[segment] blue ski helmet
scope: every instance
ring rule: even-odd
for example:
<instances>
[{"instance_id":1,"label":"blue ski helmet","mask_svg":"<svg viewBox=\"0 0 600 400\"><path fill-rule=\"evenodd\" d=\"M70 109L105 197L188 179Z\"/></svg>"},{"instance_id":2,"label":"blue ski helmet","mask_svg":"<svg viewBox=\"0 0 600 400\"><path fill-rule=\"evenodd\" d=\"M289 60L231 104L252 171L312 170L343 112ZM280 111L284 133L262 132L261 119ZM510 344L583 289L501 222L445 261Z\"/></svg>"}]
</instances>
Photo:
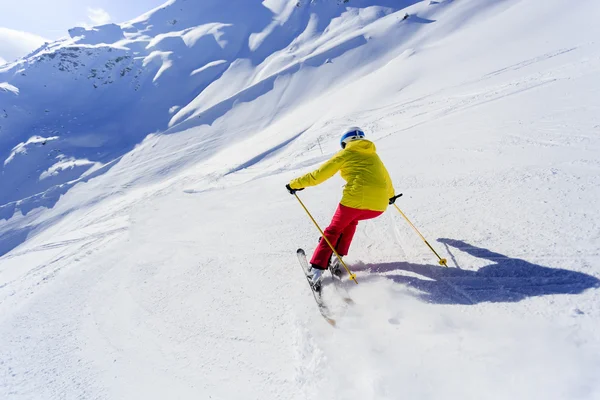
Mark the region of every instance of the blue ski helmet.
<instances>
[{"instance_id":1,"label":"blue ski helmet","mask_svg":"<svg viewBox=\"0 0 600 400\"><path fill-rule=\"evenodd\" d=\"M355 140L363 139L365 138L365 134L363 130L361 128L357 127L353 127L346 129L340 140L340 144L343 150L347 144L348 143Z\"/></svg>"}]
</instances>

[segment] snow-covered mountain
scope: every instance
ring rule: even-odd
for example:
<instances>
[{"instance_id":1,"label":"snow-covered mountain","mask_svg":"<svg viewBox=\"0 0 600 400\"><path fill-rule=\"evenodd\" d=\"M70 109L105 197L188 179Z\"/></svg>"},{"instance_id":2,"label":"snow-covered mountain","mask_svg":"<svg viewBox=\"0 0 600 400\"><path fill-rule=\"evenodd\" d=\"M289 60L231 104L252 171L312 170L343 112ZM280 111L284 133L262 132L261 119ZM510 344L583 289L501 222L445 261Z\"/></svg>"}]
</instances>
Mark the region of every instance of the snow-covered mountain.
<instances>
[{"instance_id":1,"label":"snow-covered mountain","mask_svg":"<svg viewBox=\"0 0 600 400\"><path fill-rule=\"evenodd\" d=\"M102 168L130 150L150 133L182 129L176 127L186 120L201 117L186 126L212 122L223 115L237 101L248 101L267 92L279 76L289 76L303 67L316 67L368 41L361 31L364 27L410 3L406 1L354 1L352 10L332 0L308 2L244 0L229 1L224 8L222 1L179 1L170 2L132 21L120 25L110 24L89 29L75 28L69 30L70 38L44 45L25 58L0 68L0 157L3 161L0 177L0 206L4 204L0 217L9 218L16 208L26 213L34 206L51 205L77 180L107 169ZM313 91L308 87L298 95L306 95Z\"/></svg>"},{"instance_id":2,"label":"snow-covered mountain","mask_svg":"<svg viewBox=\"0 0 600 400\"><path fill-rule=\"evenodd\" d=\"M0 67L0 399L87 398L340 399L599 399L600 393L600 208L596 205L600 192L600 31L598 2L507 0L402 1L398 0L201 0L173 0L125 24L70 29L68 38L46 45L24 58ZM450 265L446 270L393 208L377 219L361 223L348 260L360 283L346 286L356 305L344 308L326 286L323 294L339 313L336 329L321 319L294 255L298 246L312 252L318 233L296 200L283 189L288 180L311 170L337 151L340 131L350 125L363 126L390 171L397 191L405 194L398 203ZM342 180L338 177L299 194L321 225L326 225L340 198Z\"/></svg>"}]
</instances>

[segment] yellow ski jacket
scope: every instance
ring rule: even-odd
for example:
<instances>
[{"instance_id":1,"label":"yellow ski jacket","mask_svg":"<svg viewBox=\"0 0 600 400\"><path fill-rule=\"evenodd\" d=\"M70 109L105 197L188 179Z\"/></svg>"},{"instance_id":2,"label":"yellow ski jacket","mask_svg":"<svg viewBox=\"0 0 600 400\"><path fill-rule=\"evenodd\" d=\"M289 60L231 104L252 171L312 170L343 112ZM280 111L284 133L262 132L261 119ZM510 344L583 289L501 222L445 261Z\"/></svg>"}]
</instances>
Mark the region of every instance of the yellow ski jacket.
<instances>
[{"instance_id":1,"label":"yellow ski jacket","mask_svg":"<svg viewBox=\"0 0 600 400\"><path fill-rule=\"evenodd\" d=\"M333 176L340 170L342 178L347 182L344 189L341 204L348 207L365 210L382 211L386 210L390 199L395 193L389 174L376 152L376 146L370 141L362 139L349 142L344 149L340 151L316 170L293 180L289 184L292 189L299 189L320 184Z\"/></svg>"}]
</instances>

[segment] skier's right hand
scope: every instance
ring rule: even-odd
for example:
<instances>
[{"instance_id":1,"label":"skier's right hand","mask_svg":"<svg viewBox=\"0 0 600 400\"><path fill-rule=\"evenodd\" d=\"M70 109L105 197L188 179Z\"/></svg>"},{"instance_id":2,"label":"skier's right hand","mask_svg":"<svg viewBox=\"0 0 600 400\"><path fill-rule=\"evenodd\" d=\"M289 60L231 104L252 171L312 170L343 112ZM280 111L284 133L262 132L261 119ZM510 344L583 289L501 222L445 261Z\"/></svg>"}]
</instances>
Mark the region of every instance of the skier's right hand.
<instances>
[{"instance_id":1,"label":"skier's right hand","mask_svg":"<svg viewBox=\"0 0 600 400\"><path fill-rule=\"evenodd\" d=\"M305 190L303 189L305 188L293 189L291 188L289 183L288 185L287 183L286 188L290 194L294 195L297 191Z\"/></svg>"}]
</instances>

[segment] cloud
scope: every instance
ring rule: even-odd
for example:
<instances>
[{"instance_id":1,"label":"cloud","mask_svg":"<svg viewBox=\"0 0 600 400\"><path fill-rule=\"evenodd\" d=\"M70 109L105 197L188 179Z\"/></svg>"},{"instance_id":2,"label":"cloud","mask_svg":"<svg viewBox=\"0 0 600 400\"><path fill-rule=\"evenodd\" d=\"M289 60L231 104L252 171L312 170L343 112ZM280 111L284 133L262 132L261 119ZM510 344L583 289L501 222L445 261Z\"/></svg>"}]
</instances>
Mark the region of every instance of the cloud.
<instances>
[{"instance_id":1,"label":"cloud","mask_svg":"<svg viewBox=\"0 0 600 400\"><path fill-rule=\"evenodd\" d=\"M101 8L96 8L88 7L87 12L88 10L88 19L92 22L93 26L103 25L108 23L112 20L108 12Z\"/></svg>"},{"instance_id":2,"label":"cloud","mask_svg":"<svg viewBox=\"0 0 600 400\"><path fill-rule=\"evenodd\" d=\"M0 64L3 64L2 60L10 62L26 55L48 41L47 39L31 33L11 29L0 27Z\"/></svg>"}]
</instances>

